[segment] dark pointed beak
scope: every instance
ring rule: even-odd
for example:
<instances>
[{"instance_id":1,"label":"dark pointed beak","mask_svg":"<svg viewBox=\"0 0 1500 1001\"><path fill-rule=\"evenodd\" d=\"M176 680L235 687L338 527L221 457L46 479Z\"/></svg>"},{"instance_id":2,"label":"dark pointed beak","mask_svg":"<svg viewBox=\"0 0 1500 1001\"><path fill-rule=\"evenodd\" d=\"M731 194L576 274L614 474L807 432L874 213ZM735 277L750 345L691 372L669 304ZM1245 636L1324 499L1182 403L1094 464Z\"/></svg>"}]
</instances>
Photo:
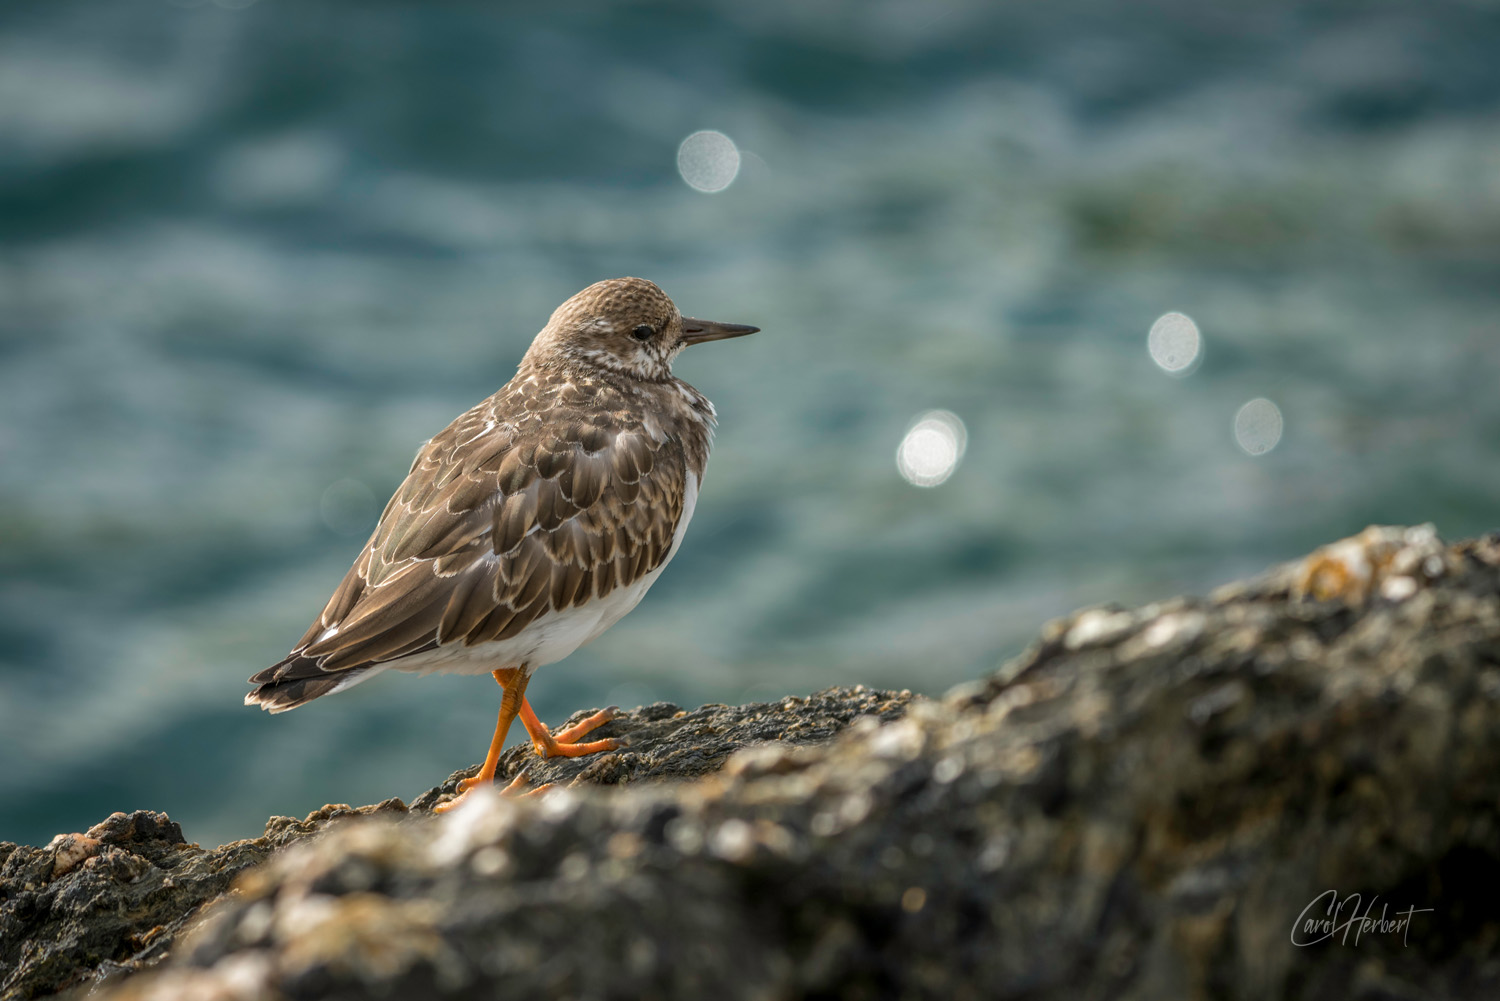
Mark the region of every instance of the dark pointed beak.
<instances>
[{"instance_id":1,"label":"dark pointed beak","mask_svg":"<svg viewBox=\"0 0 1500 1001\"><path fill-rule=\"evenodd\" d=\"M682 325L682 343L689 345L747 335L757 332L760 328L754 326L708 321L684 316L681 321Z\"/></svg>"}]
</instances>

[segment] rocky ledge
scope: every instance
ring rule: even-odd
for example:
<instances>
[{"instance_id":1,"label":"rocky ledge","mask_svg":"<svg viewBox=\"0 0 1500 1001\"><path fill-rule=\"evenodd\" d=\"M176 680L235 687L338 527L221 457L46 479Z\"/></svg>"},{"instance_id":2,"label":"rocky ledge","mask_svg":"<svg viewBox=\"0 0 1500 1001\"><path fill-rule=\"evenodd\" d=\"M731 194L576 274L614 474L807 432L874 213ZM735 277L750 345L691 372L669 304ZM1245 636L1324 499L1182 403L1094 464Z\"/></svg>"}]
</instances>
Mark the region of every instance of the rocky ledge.
<instances>
[{"instance_id":1,"label":"rocky ledge","mask_svg":"<svg viewBox=\"0 0 1500 1001\"><path fill-rule=\"evenodd\" d=\"M1374 529L1204 599L1178 599L1135 610L1095 607L1047 625L1036 645L992 676L932 701L851 688L742 708L647 706L609 725L632 744L607 758L540 765L532 777L560 785L537 797L484 796L441 818L424 809L450 794L457 775L407 807L326 808L301 822L275 818L263 838L203 852L159 814L120 815L45 848L0 846L0 972L6 997L29 997L103 977L102 998L568 997L1317 998L1496 998L1500 985L1500 535L1448 547L1422 529ZM506 776L526 761L524 749L506 757Z\"/></svg>"},{"instance_id":2,"label":"rocky ledge","mask_svg":"<svg viewBox=\"0 0 1500 1001\"><path fill-rule=\"evenodd\" d=\"M262 836L207 850L185 841L181 827L164 814L147 811L114 814L86 832L59 835L45 848L0 843L0 1001L43 997L67 988L112 983L166 959L178 933L209 903L227 894L235 878L294 842L311 840L345 819L377 816L389 823L434 818L430 808L455 796L458 781L477 772L477 765L459 771L406 806L399 798L360 808L330 804L302 819L272 817ZM735 751L768 743L792 746L826 741L858 717L887 721L899 717L913 697L910 692L878 692L859 686L741 707L710 705L688 712L671 703L658 703L621 714L597 734L625 738L629 747L610 755L540 761L526 744L511 747L503 756L496 776L505 783L523 771L534 785L620 785L642 780L688 780L718 770Z\"/></svg>"}]
</instances>

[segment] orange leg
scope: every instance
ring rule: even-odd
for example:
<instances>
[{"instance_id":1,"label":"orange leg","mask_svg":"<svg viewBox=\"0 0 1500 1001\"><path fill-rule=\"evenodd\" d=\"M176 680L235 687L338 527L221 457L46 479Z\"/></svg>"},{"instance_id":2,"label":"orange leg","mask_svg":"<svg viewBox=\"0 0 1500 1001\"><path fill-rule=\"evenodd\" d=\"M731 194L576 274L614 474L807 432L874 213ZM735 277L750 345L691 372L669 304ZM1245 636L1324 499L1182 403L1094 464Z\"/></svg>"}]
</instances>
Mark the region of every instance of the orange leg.
<instances>
[{"instance_id":1,"label":"orange leg","mask_svg":"<svg viewBox=\"0 0 1500 1001\"><path fill-rule=\"evenodd\" d=\"M435 807L435 812L444 813L457 807L474 788L492 783L510 724L523 708L529 713L529 707L524 700L528 678L523 668L507 668L492 672L496 682L502 686L503 692L496 726L486 758L479 772L473 777L461 780L458 785L460 794L458 798Z\"/></svg>"},{"instance_id":2,"label":"orange leg","mask_svg":"<svg viewBox=\"0 0 1500 1001\"><path fill-rule=\"evenodd\" d=\"M574 726L554 734L541 722L523 696L519 712L521 720L531 738L536 753L544 758L558 756L577 757L614 750L624 746L624 741L613 737L580 744L578 739L619 716L618 707L609 707L594 714Z\"/></svg>"}]
</instances>

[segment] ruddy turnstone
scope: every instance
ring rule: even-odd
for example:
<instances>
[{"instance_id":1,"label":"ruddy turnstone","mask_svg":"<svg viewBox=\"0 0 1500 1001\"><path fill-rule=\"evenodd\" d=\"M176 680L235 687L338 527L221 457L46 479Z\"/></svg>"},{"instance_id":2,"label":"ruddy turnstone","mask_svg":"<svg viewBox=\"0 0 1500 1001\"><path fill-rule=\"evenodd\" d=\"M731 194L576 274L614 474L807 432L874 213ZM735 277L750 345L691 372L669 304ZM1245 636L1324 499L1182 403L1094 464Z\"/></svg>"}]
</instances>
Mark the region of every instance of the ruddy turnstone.
<instances>
[{"instance_id":1,"label":"ruddy turnstone","mask_svg":"<svg viewBox=\"0 0 1500 1001\"><path fill-rule=\"evenodd\" d=\"M578 756L615 749L616 740L579 741L615 716L609 708L556 735L540 722L524 696L531 673L595 639L637 605L676 552L693 513L715 426L715 410L707 398L672 373L672 362L685 346L754 333L758 327L688 319L654 283L634 277L598 282L563 303L536 337L512 379L494 395L462 415L423 446L364 548L318 618L286 658L251 677L245 702L278 713L352 686L391 668L414 672L491 673L503 690L496 728L482 768L460 791L491 783L510 723L519 714L538 755Z\"/></svg>"}]
</instances>

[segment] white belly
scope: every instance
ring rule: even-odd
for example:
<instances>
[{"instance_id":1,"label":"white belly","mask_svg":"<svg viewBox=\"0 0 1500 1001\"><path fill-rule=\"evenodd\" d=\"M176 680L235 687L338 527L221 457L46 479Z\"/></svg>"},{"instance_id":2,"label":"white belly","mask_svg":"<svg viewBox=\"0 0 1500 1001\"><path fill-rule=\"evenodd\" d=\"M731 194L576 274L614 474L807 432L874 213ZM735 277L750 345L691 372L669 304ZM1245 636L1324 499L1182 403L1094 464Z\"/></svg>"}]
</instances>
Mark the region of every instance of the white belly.
<instances>
[{"instance_id":1,"label":"white belly","mask_svg":"<svg viewBox=\"0 0 1500 1001\"><path fill-rule=\"evenodd\" d=\"M658 578L678 550L694 510L698 493L698 479L689 471L686 481L682 514L677 524L671 546L661 565L630 585L619 587L604 597L591 600L584 605L546 614L527 627L517 636L469 647L456 643L379 665L361 674L360 681L386 668L421 673L453 673L480 674L503 668L526 665L529 673L541 666L562 660L606 631L635 607Z\"/></svg>"}]
</instances>

